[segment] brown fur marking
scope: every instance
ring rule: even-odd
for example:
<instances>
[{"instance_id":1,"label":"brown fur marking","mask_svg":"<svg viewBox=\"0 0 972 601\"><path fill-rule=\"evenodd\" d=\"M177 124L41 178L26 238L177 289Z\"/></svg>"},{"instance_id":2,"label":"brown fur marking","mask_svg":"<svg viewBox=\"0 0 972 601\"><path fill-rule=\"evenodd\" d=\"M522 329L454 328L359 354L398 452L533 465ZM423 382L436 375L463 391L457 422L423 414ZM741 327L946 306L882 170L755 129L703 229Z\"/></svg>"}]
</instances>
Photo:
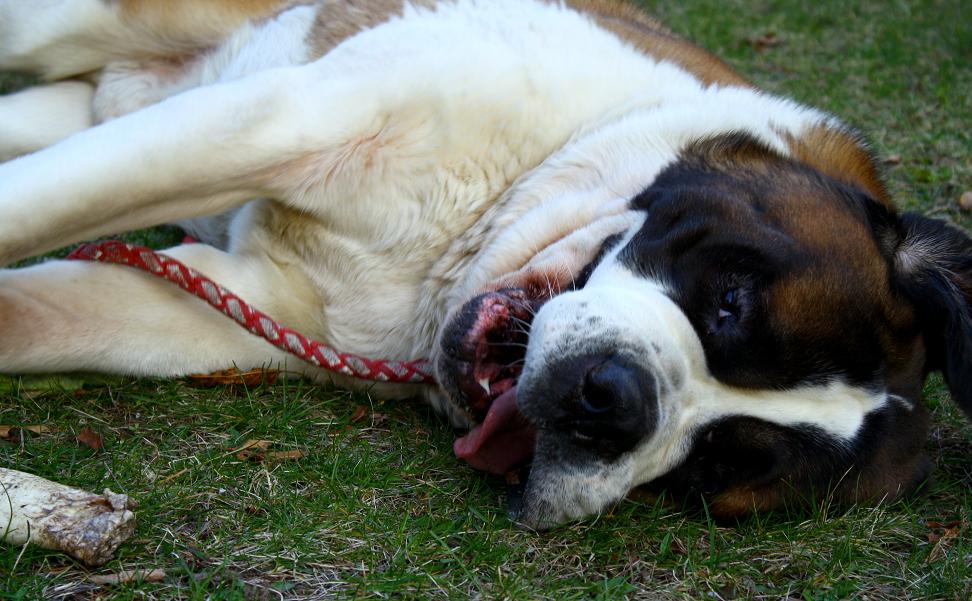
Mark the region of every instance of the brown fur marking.
<instances>
[{"instance_id":1,"label":"brown fur marking","mask_svg":"<svg viewBox=\"0 0 972 601\"><path fill-rule=\"evenodd\" d=\"M251 18L257 18L264 17L295 2L288 0L172 0L118 0L123 12L127 15L182 15L192 11L210 13L217 13L228 16L245 16Z\"/></svg>"},{"instance_id":2,"label":"brown fur marking","mask_svg":"<svg viewBox=\"0 0 972 601\"><path fill-rule=\"evenodd\" d=\"M779 131L786 141L794 158L818 170L832 178L859 187L887 206L892 206L892 201L879 175L875 160L862 139L856 133L840 128L821 124L802 132L798 138Z\"/></svg>"},{"instance_id":3,"label":"brown fur marking","mask_svg":"<svg viewBox=\"0 0 972 601\"><path fill-rule=\"evenodd\" d=\"M782 499L777 489L773 486L754 488L743 486L727 489L711 500L710 510L713 516L722 519L734 518L744 516L754 512L762 512L778 506Z\"/></svg>"},{"instance_id":4,"label":"brown fur marking","mask_svg":"<svg viewBox=\"0 0 972 601\"><path fill-rule=\"evenodd\" d=\"M271 17L291 6L299 4L299 0L111 0L120 6L123 19L130 25L138 28L154 38L164 40L175 49L179 47L184 51L207 46L217 43L247 21L257 21Z\"/></svg>"},{"instance_id":5,"label":"brown fur marking","mask_svg":"<svg viewBox=\"0 0 972 601\"><path fill-rule=\"evenodd\" d=\"M311 56L318 57L322 56L345 40L364 30L370 29L402 14L405 0L335 0L326 2L318 12L308 43ZM437 0L414 0L409 3L417 7L432 8Z\"/></svg>"}]
</instances>

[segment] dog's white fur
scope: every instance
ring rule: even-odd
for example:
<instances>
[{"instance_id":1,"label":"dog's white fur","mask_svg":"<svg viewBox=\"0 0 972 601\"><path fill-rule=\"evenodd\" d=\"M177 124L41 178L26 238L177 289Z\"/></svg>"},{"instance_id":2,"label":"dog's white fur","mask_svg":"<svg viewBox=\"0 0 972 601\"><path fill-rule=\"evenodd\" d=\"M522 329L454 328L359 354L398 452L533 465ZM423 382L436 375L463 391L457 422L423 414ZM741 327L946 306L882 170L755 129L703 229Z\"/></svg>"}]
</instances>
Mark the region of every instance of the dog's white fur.
<instances>
[{"instance_id":1,"label":"dog's white fur","mask_svg":"<svg viewBox=\"0 0 972 601\"><path fill-rule=\"evenodd\" d=\"M316 60L307 41L321 3L297 6L259 24L243 24L213 49L176 64L139 55L158 41L130 29L111 2L80 0L33 2L0 0L0 67L35 68L54 78L99 68L96 88L86 83L54 84L0 100L0 123L22 124L13 134L0 128L0 158L45 148L0 165L0 265L82 240L179 220L208 239L223 239L222 224L206 217L230 212L226 250L200 244L166 250L284 323L348 352L395 359L436 358L438 336L451 311L478 292L528 272L573 274L589 261L606 235L631 230L641 219L626 206L687 143L700 137L744 130L786 155L785 139L833 118L751 88L707 86L673 63L653 61L576 11L545 2L460 0L430 9L406 7L403 16L357 34ZM278 364L309 375L354 384L299 363L170 285L129 269L95 264L53 262L0 274L0 370L18 372L82 369L162 376ZM882 396L862 398L848 416L847 389L825 391L799 417L773 408L789 399L707 405L705 398L735 394L706 375L693 329L676 310L637 315L617 327L672 343L658 361L680 361L681 382L662 408L666 429L689 423L688 412L731 411L782 423L809 422L841 437L851 437L866 413L886 400ZM675 464L686 451L651 441L596 487L572 474L574 485L535 483L554 520L592 512ZM556 328L555 308L589 300L617 320L627 314L625 294L650 295L653 283L610 272L610 261L594 274L589 290L551 300L538 317L528 361L542 361L546 340ZM379 385L373 393L386 396L423 395L461 426L469 423L433 386ZM39 114L60 113L63 119L42 124ZM829 394L841 400L839 416L830 411ZM651 306L665 308L665 300L645 299Z\"/></svg>"}]
</instances>

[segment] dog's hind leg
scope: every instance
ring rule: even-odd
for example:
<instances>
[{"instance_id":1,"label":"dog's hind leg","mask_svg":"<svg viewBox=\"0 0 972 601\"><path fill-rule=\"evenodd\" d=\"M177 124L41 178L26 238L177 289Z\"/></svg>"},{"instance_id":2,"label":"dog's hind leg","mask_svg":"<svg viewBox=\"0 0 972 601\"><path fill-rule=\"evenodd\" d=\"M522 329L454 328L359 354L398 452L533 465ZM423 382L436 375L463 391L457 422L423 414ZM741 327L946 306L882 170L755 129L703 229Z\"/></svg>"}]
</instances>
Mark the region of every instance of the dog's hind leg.
<instances>
[{"instance_id":1,"label":"dog's hind leg","mask_svg":"<svg viewBox=\"0 0 972 601\"><path fill-rule=\"evenodd\" d=\"M0 0L0 69L30 71L50 80L60 79L98 70L111 61L122 59L142 59L182 55L216 44L244 22L266 17L294 2L287 0L245 0L230 2L221 0Z\"/></svg>"},{"instance_id":2,"label":"dog's hind leg","mask_svg":"<svg viewBox=\"0 0 972 601\"><path fill-rule=\"evenodd\" d=\"M83 370L135 375L168 376L210 372L235 366L240 369L286 366L289 371L301 372L312 367L253 335L194 296L161 279L129 267L79 261L52 261L21 269L0 270L0 372L17 373ZM203 244L193 244L162 251L214 279L276 319L314 335L315 295L307 286L301 274L263 259L226 254Z\"/></svg>"},{"instance_id":3,"label":"dog's hind leg","mask_svg":"<svg viewBox=\"0 0 972 601\"><path fill-rule=\"evenodd\" d=\"M4 161L42 149L93 125L92 102L94 91L90 84L78 81L67 81L33 87L17 93L0 96L0 161Z\"/></svg>"}]
</instances>

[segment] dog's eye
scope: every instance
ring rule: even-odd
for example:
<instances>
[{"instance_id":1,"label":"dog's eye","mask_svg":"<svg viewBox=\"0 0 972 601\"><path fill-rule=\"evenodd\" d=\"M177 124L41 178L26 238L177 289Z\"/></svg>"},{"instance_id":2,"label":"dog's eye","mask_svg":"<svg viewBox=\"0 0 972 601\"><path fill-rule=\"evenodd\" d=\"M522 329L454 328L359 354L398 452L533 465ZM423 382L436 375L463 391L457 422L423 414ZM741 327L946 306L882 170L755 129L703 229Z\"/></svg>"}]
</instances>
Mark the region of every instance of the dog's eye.
<instances>
[{"instance_id":1,"label":"dog's eye","mask_svg":"<svg viewBox=\"0 0 972 601\"><path fill-rule=\"evenodd\" d=\"M740 313L740 307L741 293L738 288L733 288L724 292L721 297L718 309L718 325L721 326L731 321L738 320Z\"/></svg>"},{"instance_id":2,"label":"dog's eye","mask_svg":"<svg viewBox=\"0 0 972 601\"><path fill-rule=\"evenodd\" d=\"M702 322L702 332L706 335L715 337L724 342L739 342L749 329L747 325L752 323L757 297L752 283L741 277L730 276L724 278L722 282L716 281L714 286L704 291Z\"/></svg>"}]
</instances>

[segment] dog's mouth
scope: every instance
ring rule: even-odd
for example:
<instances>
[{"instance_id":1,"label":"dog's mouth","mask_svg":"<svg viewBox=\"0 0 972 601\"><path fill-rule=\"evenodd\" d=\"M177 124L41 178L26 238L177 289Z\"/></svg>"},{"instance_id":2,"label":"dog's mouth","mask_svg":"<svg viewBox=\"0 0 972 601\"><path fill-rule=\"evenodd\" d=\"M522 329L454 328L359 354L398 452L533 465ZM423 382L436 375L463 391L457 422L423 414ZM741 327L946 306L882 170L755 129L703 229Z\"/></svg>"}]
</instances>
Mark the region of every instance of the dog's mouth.
<instances>
[{"instance_id":1,"label":"dog's mouth","mask_svg":"<svg viewBox=\"0 0 972 601\"><path fill-rule=\"evenodd\" d=\"M535 427L518 411L516 401L516 386L524 365L530 327L534 314L547 298L540 295L534 296L519 288L499 290L480 295L467 302L450 323L443 336L443 354L440 365L440 379L459 404L478 423L466 434L454 442L454 453L475 468L501 475L532 457L535 439Z\"/></svg>"}]
</instances>

